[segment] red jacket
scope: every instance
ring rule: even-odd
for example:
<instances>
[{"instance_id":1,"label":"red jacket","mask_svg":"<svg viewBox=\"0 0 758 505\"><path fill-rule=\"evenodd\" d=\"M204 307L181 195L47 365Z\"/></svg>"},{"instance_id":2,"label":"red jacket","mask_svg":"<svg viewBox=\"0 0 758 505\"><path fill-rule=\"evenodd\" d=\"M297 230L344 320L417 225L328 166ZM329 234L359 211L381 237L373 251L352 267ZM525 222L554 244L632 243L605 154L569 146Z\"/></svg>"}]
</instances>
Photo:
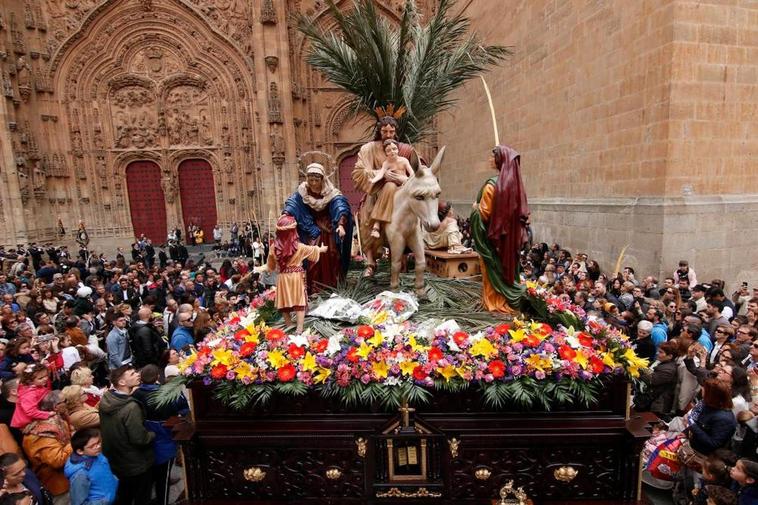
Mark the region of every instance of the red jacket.
<instances>
[{"instance_id":1,"label":"red jacket","mask_svg":"<svg viewBox=\"0 0 758 505\"><path fill-rule=\"evenodd\" d=\"M38 406L40 402L51 390L49 382L44 386L34 386L19 384L18 389L18 399L14 413L11 422L11 427L17 428L22 430L30 423L35 420L46 420L55 413L47 411L41 411Z\"/></svg>"}]
</instances>

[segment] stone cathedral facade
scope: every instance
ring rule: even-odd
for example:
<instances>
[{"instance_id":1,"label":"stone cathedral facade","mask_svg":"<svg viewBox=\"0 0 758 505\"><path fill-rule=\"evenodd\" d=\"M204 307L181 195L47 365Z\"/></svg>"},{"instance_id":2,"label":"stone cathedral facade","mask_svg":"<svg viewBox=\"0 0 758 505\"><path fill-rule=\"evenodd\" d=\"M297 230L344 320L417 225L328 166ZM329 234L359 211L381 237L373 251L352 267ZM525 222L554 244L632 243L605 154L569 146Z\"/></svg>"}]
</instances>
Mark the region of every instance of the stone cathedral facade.
<instances>
[{"instance_id":1,"label":"stone cathedral facade","mask_svg":"<svg viewBox=\"0 0 758 505\"><path fill-rule=\"evenodd\" d=\"M325 2L317 0L1 0L0 5L0 60L3 97L0 101L0 244L10 244L56 240L58 218L70 236L80 220L84 221L96 246L127 242L141 231L162 242L169 227L200 224L208 234L217 221L227 226L233 221L256 220L264 227L298 183L300 154L316 150L329 154L335 183L349 182L349 165L371 122L349 119L343 95L305 65L303 39L295 27L295 13L307 14L328 25ZM403 0L381 2L382 12L397 20Z\"/></svg>"}]
</instances>

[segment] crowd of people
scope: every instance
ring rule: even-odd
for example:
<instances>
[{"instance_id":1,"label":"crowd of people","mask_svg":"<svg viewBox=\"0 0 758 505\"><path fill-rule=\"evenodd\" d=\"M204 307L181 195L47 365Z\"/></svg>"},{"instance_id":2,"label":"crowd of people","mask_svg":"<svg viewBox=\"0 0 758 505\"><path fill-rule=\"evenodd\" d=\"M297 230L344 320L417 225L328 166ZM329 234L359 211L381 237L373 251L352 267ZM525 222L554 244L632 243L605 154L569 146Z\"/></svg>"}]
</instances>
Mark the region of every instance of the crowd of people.
<instances>
[{"instance_id":1,"label":"crowd of people","mask_svg":"<svg viewBox=\"0 0 758 505\"><path fill-rule=\"evenodd\" d=\"M682 469L674 479L673 496L676 504L758 504L758 289L743 282L730 291L720 278L704 282L685 259L661 282L654 276L648 275L638 278L633 267L626 267L616 274L605 273L596 261L581 253L575 255L556 244L541 243L524 252L520 261L523 278L552 286L554 292L577 305L590 315L604 319L631 337L637 354L648 359L652 365L635 389L633 403L637 412L651 411L662 420L658 443L679 436L692 449L694 457L690 466Z\"/></svg>"},{"instance_id":2,"label":"crowd of people","mask_svg":"<svg viewBox=\"0 0 758 505\"><path fill-rule=\"evenodd\" d=\"M5 495L30 494L34 503L151 503L167 503L171 471L177 452L164 421L187 410L186 401L157 409L148 400L162 382L176 374L181 355L212 331L234 308L244 306L271 284L252 271L266 256L264 241L251 237L248 259L225 258L219 269L186 258L186 254L167 254L142 236L134 245L129 261L119 249L113 259L83 251L72 256L65 247L20 247L7 251L0 249L0 377L2 381L0 470ZM554 245L539 244L523 252L520 265L523 278L550 285L554 292L624 331L634 342L637 353L653 363L634 393L634 409L653 412L666 423L662 431L679 430L701 458L699 471L684 472L676 493L682 503L705 503L711 493L713 503L755 503L758 498L758 289L743 283L728 296L723 280L701 281L685 260L660 284L654 276L637 277L631 266L613 275L604 272L596 261ZM186 250L176 233L168 246ZM466 219L458 223L466 241L470 234ZM239 243L243 234L236 233L231 242ZM220 244L223 237L213 233Z\"/></svg>"},{"instance_id":3,"label":"crowd of people","mask_svg":"<svg viewBox=\"0 0 758 505\"><path fill-rule=\"evenodd\" d=\"M254 270L256 260L226 258L218 269L207 263L167 254L142 237L134 243L129 260L120 249L112 259L83 249L81 254L71 255L65 246L41 248L34 244L9 250L0 249L0 375L2 381L0 409L0 504L13 503L54 504L167 503L177 451L165 420L188 412L186 400L158 408L148 401L163 381L179 373L177 365L182 354L204 337L235 308L246 306L268 286ZM187 251L177 236L170 246ZM263 256L263 245L259 243L259 262Z\"/></svg>"}]
</instances>

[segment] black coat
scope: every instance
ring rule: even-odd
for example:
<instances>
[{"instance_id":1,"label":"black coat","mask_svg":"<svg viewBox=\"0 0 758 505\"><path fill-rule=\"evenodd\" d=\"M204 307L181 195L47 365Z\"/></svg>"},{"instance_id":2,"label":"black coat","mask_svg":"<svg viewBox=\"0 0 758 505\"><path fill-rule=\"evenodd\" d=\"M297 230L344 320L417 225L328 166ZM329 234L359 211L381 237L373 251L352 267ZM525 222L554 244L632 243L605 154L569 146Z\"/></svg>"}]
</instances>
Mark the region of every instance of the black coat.
<instances>
[{"instance_id":1,"label":"black coat","mask_svg":"<svg viewBox=\"0 0 758 505\"><path fill-rule=\"evenodd\" d=\"M671 413L673 406L677 384L677 376L678 366L675 360L671 360L666 362L660 363L654 368L653 373L642 380L650 386L650 394L653 399L650 407L650 411L662 417L667 416Z\"/></svg>"},{"instance_id":2,"label":"black coat","mask_svg":"<svg viewBox=\"0 0 758 505\"><path fill-rule=\"evenodd\" d=\"M133 362L136 368L140 368L148 364L158 365L163 352L167 347L165 342L160 334L153 325L148 323L137 322L129 329L129 339L131 348L133 355Z\"/></svg>"},{"instance_id":3,"label":"black coat","mask_svg":"<svg viewBox=\"0 0 758 505\"><path fill-rule=\"evenodd\" d=\"M693 449L705 455L708 455L717 449L727 446L735 432L737 427L737 423L733 412L729 409L714 409L704 405L702 412L695 422L687 428L690 434L690 442Z\"/></svg>"}]
</instances>

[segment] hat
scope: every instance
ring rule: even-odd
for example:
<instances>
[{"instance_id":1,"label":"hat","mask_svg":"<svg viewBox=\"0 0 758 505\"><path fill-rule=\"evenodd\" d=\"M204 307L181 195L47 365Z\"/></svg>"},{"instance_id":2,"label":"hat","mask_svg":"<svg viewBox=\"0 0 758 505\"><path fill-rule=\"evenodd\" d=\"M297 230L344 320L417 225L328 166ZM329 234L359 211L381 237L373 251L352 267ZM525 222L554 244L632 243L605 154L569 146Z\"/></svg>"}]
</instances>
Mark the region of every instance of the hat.
<instances>
[{"instance_id":1,"label":"hat","mask_svg":"<svg viewBox=\"0 0 758 505\"><path fill-rule=\"evenodd\" d=\"M704 285L700 284L696 284L691 290L693 291L706 292L707 290L707 289Z\"/></svg>"},{"instance_id":2,"label":"hat","mask_svg":"<svg viewBox=\"0 0 758 505\"><path fill-rule=\"evenodd\" d=\"M53 275L53 279L63 278L63 274L61 273L56 273Z\"/></svg>"},{"instance_id":3,"label":"hat","mask_svg":"<svg viewBox=\"0 0 758 505\"><path fill-rule=\"evenodd\" d=\"M306 168L306 175L315 174L321 175L323 178L325 175L325 171L323 165L313 162L315 163L310 163Z\"/></svg>"}]
</instances>

